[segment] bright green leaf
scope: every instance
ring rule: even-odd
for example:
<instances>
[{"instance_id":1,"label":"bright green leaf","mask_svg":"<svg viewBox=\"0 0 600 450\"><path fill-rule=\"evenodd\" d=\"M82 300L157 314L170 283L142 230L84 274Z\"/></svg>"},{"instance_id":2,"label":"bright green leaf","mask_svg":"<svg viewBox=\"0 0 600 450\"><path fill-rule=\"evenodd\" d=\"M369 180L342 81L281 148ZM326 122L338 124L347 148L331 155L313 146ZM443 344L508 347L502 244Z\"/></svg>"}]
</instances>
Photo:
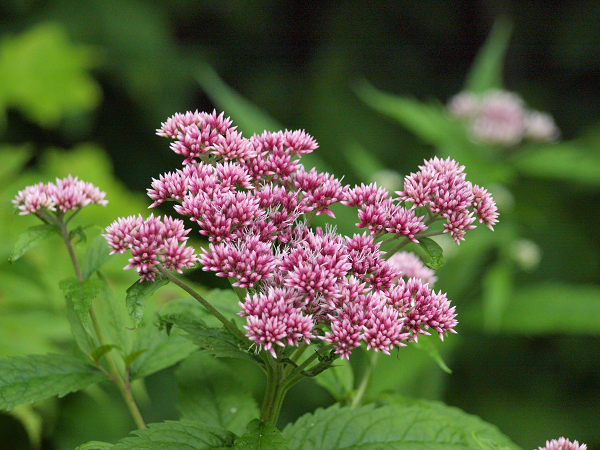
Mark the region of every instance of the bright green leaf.
<instances>
[{"instance_id":1,"label":"bright green leaf","mask_svg":"<svg viewBox=\"0 0 600 450\"><path fill-rule=\"evenodd\" d=\"M9 258L9 262L12 264L27 252L27 251L36 246L44 240L54 235L60 235L60 230L56 225L48 224L29 227L25 232L20 235L16 243L13 251Z\"/></svg>"},{"instance_id":2,"label":"bright green leaf","mask_svg":"<svg viewBox=\"0 0 600 450\"><path fill-rule=\"evenodd\" d=\"M233 446L234 435L229 431L204 425L196 422L188 421L167 421L163 423L150 424L147 429L141 430L136 430L131 433L137 435L125 438L114 445L113 450L198 450L224 448Z\"/></svg>"},{"instance_id":3,"label":"bright green leaf","mask_svg":"<svg viewBox=\"0 0 600 450\"><path fill-rule=\"evenodd\" d=\"M475 430L472 434L474 440L480 445L482 450L510 450L510 448L506 446L501 446L493 441L493 440L486 438L479 437Z\"/></svg>"},{"instance_id":4,"label":"bright green leaf","mask_svg":"<svg viewBox=\"0 0 600 450\"><path fill-rule=\"evenodd\" d=\"M440 353L438 347L431 342L431 340L425 337L421 337L418 342L413 343L415 347L424 351L429 355L444 372L451 374L452 370L447 366Z\"/></svg>"},{"instance_id":5,"label":"bright green leaf","mask_svg":"<svg viewBox=\"0 0 600 450\"><path fill-rule=\"evenodd\" d=\"M4 359L0 359L0 409L6 409L10 410L19 404L38 401L48 397L56 395L60 397L106 379L106 375L94 367L76 358L67 355L51 354L49 355L33 355Z\"/></svg>"},{"instance_id":6,"label":"bright green leaf","mask_svg":"<svg viewBox=\"0 0 600 450\"><path fill-rule=\"evenodd\" d=\"M167 327L174 326L186 332L185 336L205 351L215 356L220 357L240 358L255 361L255 354L252 353L241 344L224 328L218 328L208 327L204 321L192 312L197 308L192 303L178 302L173 302L178 304L178 309L188 307L188 311L181 310L176 312L172 308L165 308L160 314L161 323Z\"/></svg>"},{"instance_id":7,"label":"bright green leaf","mask_svg":"<svg viewBox=\"0 0 600 450\"><path fill-rule=\"evenodd\" d=\"M91 49L72 44L64 28L55 22L36 25L18 36L5 36L0 43L0 115L9 107L16 107L35 123L48 128L57 126L64 117L89 111L98 106L101 96L101 90L96 81L87 72L93 66Z\"/></svg>"},{"instance_id":8,"label":"bright green leaf","mask_svg":"<svg viewBox=\"0 0 600 450\"><path fill-rule=\"evenodd\" d=\"M93 337L84 327L81 321L79 313L75 310L73 302L69 297L66 297L67 318L71 327L71 330L78 346L85 354L90 354L96 349L96 344Z\"/></svg>"},{"instance_id":9,"label":"bright green leaf","mask_svg":"<svg viewBox=\"0 0 600 450\"><path fill-rule=\"evenodd\" d=\"M131 318L134 322L136 326L139 326L143 318L143 310L146 300L159 288L169 283L169 280L165 278L157 276L155 281L146 280L134 282L127 290L126 302L128 313Z\"/></svg>"},{"instance_id":10,"label":"bright green leaf","mask_svg":"<svg viewBox=\"0 0 600 450\"><path fill-rule=\"evenodd\" d=\"M282 435L276 427L266 422L263 422L258 419L254 419L247 426L248 432L240 438L236 439L234 448L237 450L289 450L290 447Z\"/></svg>"},{"instance_id":11,"label":"bright green leaf","mask_svg":"<svg viewBox=\"0 0 600 450\"><path fill-rule=\"evenodd\" d=\"M81 262L81 270L83 278L86 280L103 267L111 258L108 244L105 238L100 235L92 240L86 250L86 252Z\"/></svg>"},{"instance_id":12,"label":"bright green leaf","mask_svg":"<svg viewBox=\"0 0 600 450\"><path fill-rule=\"evenodd\" d=\"M484 45L479 51L468 75L464 88L465 91L476 93L481 93L491 89L502 89L503 85L503 71L504 59L512 31L512 25L507 19L500 19L494 25Z\"/></svg>"},{"instance_id":13,"label":"bright green leaf","mask_svg":"<svg viewBox=\"0 0 600 450\"><path fill-rule=\"evenodd\" d=\"M130 366L130 375L132 379L144 377L173 365L184 359L197 349L195 345L183 336L175 334L168 336L166 332L151 324L147 324L137 329L137 338L133 345L131 355L136 355Z\"/></svg>"},{"instance_id":14,"label":"bright green leaf","mask_svg":"<svg viewBox=\"0 0 600 450\"><path fill-rule=\"evenodd\" d=\"M450 450L481 449L480 445L473 439L473 432L496 443L506 446L511 450L516 450L520 448L514 444L494 426L460 410L437 402L421 401L398 401L397 403L377 408L372 404L360 407L353 408L336 405L326 409L319 409L313 414L306 414L293 424L287 426L282 433L290 445L290 450L324 450L335 449L356 450L377 450L385 448L392 448L400 450L415 450L427 448Z\"/></svg>"},{"instance_id":15,"label":"bright green leaf","mask_svg":"<svg viewBox=\"0 0 600 450\"><path fill-rule=\"evenodd\" d=\"M90 279L86 280L82 283L75 278L68 278L60 282L59 286L64 293L65 297L70 299L73 303L73 307L78 315L82 325L91 336L92 332L89 322L89 310L92 304L93 299L99 296L100 292L104 289L104 281L97 279Z\"/></svg>"},{"instance_id":16,"label":"bright green leaf","mask_svg":"<svg viewBox=\"0 0 600 450\"><path fill-rule=\"evenodd\" d=\"M116 349L123 350L118 347L118 346L114 345L110 344L112 345L103 345L94 350L90 355L94 361L98 361L100 357L111 351L112 349Z\"/></svg>"},{"instance_id":17,"label":"bright green leaf","mask_svg":"<svg viewBox=\"0 0 600 450\"><path fill-rule=\"evenodd\" d=\"M424 264L432 270L436 270L443 266L445 262L443 254L443 250L437 242L429 238L423 237L419 237L419 246L426 252L429 257L429 261Z\"/></svg>"},{"instance_id":18,"label":"bright green leaf","mask_svg":"<svg viewBox=\"0 0 600 450\"><path fill-rule=\"evenodd\" d=\"M222 362L203 352L199 352L184 360L176 371L177 385L177 407L181 412L184 419L193 420L200 423L229 430L238 435L243 434L247 423L251 420L259 416L259 410L253 397L244 384L228 366Z\"/></svg>"}]
</instances>

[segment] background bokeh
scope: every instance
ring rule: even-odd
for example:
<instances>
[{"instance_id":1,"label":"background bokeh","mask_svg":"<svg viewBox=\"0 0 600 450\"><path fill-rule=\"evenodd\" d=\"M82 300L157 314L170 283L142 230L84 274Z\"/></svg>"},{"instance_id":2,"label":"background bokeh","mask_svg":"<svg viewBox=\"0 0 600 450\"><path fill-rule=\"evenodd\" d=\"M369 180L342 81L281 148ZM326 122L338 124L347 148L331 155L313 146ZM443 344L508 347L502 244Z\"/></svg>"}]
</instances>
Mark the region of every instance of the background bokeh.
<instances>
[{"instance_id":1,"label":"background bokeh","mask_svg":"<svg viewBox=\"0 0 600 450\"><path fill-rule=\"evenodd\" d=\"M466 173L496 194L502 216L494 234L478 229L459 247L451 247L437 284L457 305L460 332L437 347L454 373L445 374L425 352L410 348L378 361L368 393L372 400L386 392L441 400L493 423L525 449L541 446L548 439L564 436L588 443L588 449L600 449L600 107L600 3L594 0L568 1L359 1L327 0L298 2L267 0L254 1L0 0L0 150L2 154L1 261L6 261L22 225L11 212L10 199L27 184L73 173L107 190L111 206L86 218L104 227L119 215L141 213L150 202L143 196L153 177L179 166L181 159L168 150L168 142L153 133L175 111L224 109L247 136L268 126L307 130L320 144L315 163L350 183L369 182L392 171L404 177L433 154L455 157L450 146L439 147L391 114L382 114L358 89L365 81L378 90L441 112L444 103L462 88L476 56L498 19L513 25L503 64L503 87L519 93L532 108L550 112L561 130L563 141L547 153L566 160L564 170L532 168L517 158L481 162ZM17 266L0 265L0 357L68 349L68 327L48 323L61 314L62 296L56 287L35 291L29 276L57 267L52 255L61 250L55 245ZM104 398L112 395L110 388L66 397L20 415L0 415L0 448L29 448L23 424L39 418L42 449L68 449L87 440L116 440L131 428L122 410ZM147 413L154 421L176 418L172 368L151 376L146 383ZM280 425L333 400L318 384L306 380L290 392ZM532 266L523 266L514 256L521 242L533 242L542 259ZM198 273L192 276L205 287L217 286L215 278ZM32 331L32 315L42 310L46 326ZM247 381L259 393L262 379L249 372ZM114 279L132 282L116 265ZM365 361L358 355L355 369L360 375ZM351 231L353 217L338 227ZM65 265L59 279L70 275ZM54 278L44 275L49 287Z\"/></svg>"}]
</instances>

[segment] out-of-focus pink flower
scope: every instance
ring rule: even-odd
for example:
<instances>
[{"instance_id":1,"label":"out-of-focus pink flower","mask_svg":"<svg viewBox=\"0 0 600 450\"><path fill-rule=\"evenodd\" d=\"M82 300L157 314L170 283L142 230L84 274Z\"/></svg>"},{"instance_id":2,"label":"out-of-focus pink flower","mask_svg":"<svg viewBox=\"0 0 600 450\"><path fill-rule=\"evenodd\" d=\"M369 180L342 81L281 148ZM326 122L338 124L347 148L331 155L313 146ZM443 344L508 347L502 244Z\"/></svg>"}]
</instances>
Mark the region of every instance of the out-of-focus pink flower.
<instances>
[{"instance_id":1,"label":"out-of-focus pink flower","mask_svg":"<svg viewBox=\"0 0 600 450\"><path fill-rule=\"evenodd\" d=\"M418 278L425 284L432 286L437 281L437 277L435 277L435 271L426 267L418 256L410 252L403 251L394 254L388 259L389 263L393 265L395 269L401 272L401 276L407 281L411 278Z\"/></svg>"},{"instance_id":2,"label":"out-of-focus pink flower","mask_svg":"<svg viewBox=\"0 0 600 450\"><path fill-rule=\"evenodd\" d=\"M518 144L525 138L537 141L552 142L559 138L560 133L551 115L547 113L527 109L522 98L515 93L501 90L491 90L478 95L467 92L462 92L454 96L448 103L448 109L453 116L466 122L469 131L473 140L477 142L509 147Z\"/></svg>"},{"instance_id":3,"label":"out-of-focus pink flower","mask_svg":"<svg viewBox=\"0 0 600 450\"><path fill-rule=\"evenodd\" d=\"M562 437L558 439L554 439L550 441L547 441L545 447L539 447L538 450L587 450L587 444L579 444L577 440L572 442L568 439Z\"/></svg>"}]
</instances>

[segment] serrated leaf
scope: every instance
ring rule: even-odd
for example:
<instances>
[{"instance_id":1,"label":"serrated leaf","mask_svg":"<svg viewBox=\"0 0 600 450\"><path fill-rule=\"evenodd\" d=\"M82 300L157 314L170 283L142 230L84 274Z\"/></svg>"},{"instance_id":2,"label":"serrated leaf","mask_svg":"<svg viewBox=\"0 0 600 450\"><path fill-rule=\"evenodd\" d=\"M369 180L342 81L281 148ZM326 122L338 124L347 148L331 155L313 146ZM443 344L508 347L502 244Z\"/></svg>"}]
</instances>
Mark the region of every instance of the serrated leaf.
<instances>
[{"instance_id":1,"label":"serrated leaf","mask_svg":"<svg viewBox=\"0 0 600 450\"><path fill-rule=\"evenodd\" d=\"M582 285L557 282L542 282L515 289L504 310L501 329L508 332L535 335L555 333L600 335L600 288L596 285Z\"/></svg>"},{"instance_id":2,"label":"serrated leaf","mask_svg":"<svg viewBox=\"0 0 600 450\"><path fill-rule=\"evenodd\" d=\"M41 243L44 240L54 235L60 235L60 230L58 226L50 224L42 224L44 225L33 226L29 228L23 233L18 238L13 251L9 258L9 263L13 263L23 256L27 251Z\"/></svg>"},{"instance_id":3,"label":"serrated leaf","mask_svg":"<svg viewBox=\"0 0 600 450\"><path fill-rule=\"evenodd\" d=\"M71 356L55 354L48 355L33 355L4 359L0 359L0 409L6 409L10 410L21 403L35 402L56 395L60 397L106 379L106 375L91 365Z\"/></svg>"},{"instance_id":4,"label":"serrated leaf","mask_svg":"<svg viewBox=\"0 0 600 450\"><path fill-rule=\"evenodd\" d=\"M169 421L162 423L150 424L147 429L133 431L134 436L124 438L114 445L113 450L198 450L224 448L231 447L235 436L229 431L200 424L196 422L188 421Z\"/></svg>"},{"instance_id":5,"label":"serrated leaf","mask_svg":"<svg viewBox=\"0 0 600 450\"><path fill-rule=\"evenodd\" d=\"M503 83L503 71L504 59L512 31L512 25L507 19L501 19L496 21L486 41L478 53L465 82L464 90L475 93L481 93L491 89L502 89Z\"/></svg>"},{"instance_id":6,"label":"serrated leaf","mask_svg":"<svg viewBox=\"0 0 600 450\"><path fill-rule=\"evenodd\" d=\"M425 251L429 258L429 260L424 264L431 269L436 270L443 266L445 262L443 254L443 250L439 244L435 241L429 238L421 237L419 240L419 246Z\"/></svg>"},{"instance_id":7,"label":"serrated leaf","mask_svg":"<svg viewBox=\"0 0 600 450\"><path fill-rule=\"evenodd\" d=\"M127 289L126 303L129 316L131 317L137 327L141 324L143 317L143 309L147 299L159 288L169 283L169 280L165 278L157 276L155 281L146 280L142 281L137 281Z\"/></svg>"},{"instance_id":8,"label":"serrated leaf","mask_svg":"<svg viewBox=\"0 0 600 450\"><path fill-rule=\"evenodd\" d=\"M89 278L107 263L111 258L110 251L106 239L100 235L94 238L87 248L84 256L81 262L81 272L84 279L85 280Z\"/></svg>"},{"instance_id":9,"label":"serrated leaf","mask_svg":"<svg viewBox=\"0 0 600 450\"><path fill-rule=\"evenodd\" d=\"M472 433L473 438L480 446L482 450L510 450L510 448L505 446L501 446L490 439L481 437L475 432Z\"/></svg>"},{"instance_id":10,"label":"serrated leaf","mask_svg":"<svg viewBox=\"0 0 600 450\"><path fill-rule=\"evenodd\" d=\"M92 441L85 444L79 446L74 450L101 450L110 449L114 448L114 444L103 442L96 441Z\"/></svg>"},{"instance_id":11,"label":"serrated leaf","mask_svg":"<svg viewBox=\"0 0 600 450\"><path fill-rule=\"evenodd\" d=\"M169 313L165 314L161 312L160 315L161 323L167 325L174 326L186 332L185 336L193 342L203 350L215 356L220 357L241 358L256 361L255 355L245 348L224 328L216 328L208 327L204 321L196 316L187 312ZM188 304L190 312L196 309L190 304ZM185 303L179 303L179 307L185 307Z\"/></svg>"},{"instance_id":12,"label":"serrated leaf","mask_svg":"<svg viewBox=\"0 0 600 450\"><path fill-rule=\"evenodd\" d=\"M247 426L248 432L244 435L236 440L234 446L235 450L289 450L290 447L286 440L276 427L269 423L260 421L259 419L254 419Z\"/></svg>"},{"instance_id":13,"label":"serrated leaf","mask_svg":"<svg viewBox=\"0 0 600 450\"><path fill-rule=\"evenodd\" d=\"M306 414L293 424L287 425L282 434L290 444L290 450L327 450L332 449L359 450L378 450L386 448L392 448L400 450L413 450L431 448L449 450L482 449L473 438L473 433L514 450L520 449L500 432L496 427L458 409L435 402L421 401L400 402L377 408L373 404L353 408L336 405L326 409L319 409L313 414Z\"/></svg>"},{"instance_id":14,"label":"serrated leaf","mask_svg":"<svg viewBox=\"0 0 600 450\"><path fill-rule=\"evenodd\" d=\"M138 329L137 334L137 338L133 345L132 354L138 353L137 357L133 360L130 366L130 376L132 379L137 378L142 378L165 368L172 366L188 356L198 348L195 345L183 336L175 335L168 336L165 331L158 329L154 324L147 324Z\"/></svg>"},{"instance_id":15,"label":"serrated leaf","mask_svg":"<svg viewBox=\"0 0 600 450\"><path fill-rule=\"evenodd\" d=\"M87 332L92 336L92 330L89 323L89 310L92 304L93 299L97 297L104 288L104 281L97 279L90 279L86 280L82 283L75 278L68 278L60 282L59 286L66 298L70 299L82 325Z\"/></svg>"},{"instance_id":16,"label":"serrated leaf","mask_svg":"<svg viewBox=\"0 0 600 450\"><path fill-rule=\"evenodd\" d=\"M342 402L349 399L354 387L354 373L349 360L341 359L340 360L336 360L332 367L322 372L314 378L315 382L327 390L337 401Z\"/></svg>"},{"instance_id":17,"label":"serrated leaf","mask_svg":"<svg viewBox=\"0 0 600 450\"><path fill-rule=\"evenodd\" d=\"M181 363L176 372L177 386L177 407L181 411L183 419L192 420L208 425L226 429L238 435L242 435L249 421L259 416L259 410L252 394L229 366L205 353L199 352L191 356Z\"/></svg>"},{"instance_id":18,"label":"serrated leaf","mask_svg":"<svg viewBox=\"0 0 600 450\"><path fill-rule=\"evenodd\" d=\"M92 335L84 328L79 315L75 309L72 300L67 297L65 299L67 311L67 317L74 337L79 348L86 354L91 354L94 350L96 346L93 335Z\"/></svg>"}]
</instances>

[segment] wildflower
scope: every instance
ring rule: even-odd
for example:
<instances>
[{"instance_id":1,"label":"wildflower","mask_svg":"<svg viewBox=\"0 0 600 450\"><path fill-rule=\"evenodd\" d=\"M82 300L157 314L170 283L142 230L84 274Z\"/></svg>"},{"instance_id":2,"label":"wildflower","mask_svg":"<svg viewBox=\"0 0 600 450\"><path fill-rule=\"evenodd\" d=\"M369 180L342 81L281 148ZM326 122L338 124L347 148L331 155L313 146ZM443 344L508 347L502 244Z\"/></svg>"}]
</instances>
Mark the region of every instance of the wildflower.
<instances>
[{"instance_id":1,"label":"wildflower","mask_svg":"<svg viewBox=\"0 0 600 450\"><path fill-rule=\"evenodd\" d=\"M20 210L19 215L34 214L39 214L44 210L53 211L60 210L63 214L70 210L74 211L91 204L98 204L102 206L106 206L108 201L103 198L107 195L92 184L79 180L70 175L62 179L56 178L56 184L51 182L46 184L40 183L27 187L19 192L12 202L16 208Z\"/></svg>"},{"instance_id":2,"label":"wildflower","mask_svg":"<svg viewBox=\"0 0 600 450\"><path fill-rule=\"evenodd\" d=\"M523 100L519 95L511 92L499 90L491 90L479 95L467 92L463 92L456 95L448 102L448 109L453 116L466 122L469 131L474 141L509 147L519 144L525 137L535 141L552 142L559 138L560 133L551 115L547 113L527 109Z\"/></svg>"},{"instance_id":3,"label":"wildflower","mask_svg":"<svg viewBox=\"0 0 600 450\"><path fill-rule=\"evenodd\" d=\"M106 229L107 233L102 235L108 242L111 249L111 254L122 253L127 250L131 251L132 257L125 269L134 268L140 275L140 281L147 280L153 281L158 270L157 265L161 263L169 270L174 270L181 273L182 269L193 267L198 258L194 255L193 247L186 247L185 242L190 229L185 229L182 220L166 216L162 219L153 215L145 220L140 216L130 216L126 218L119 218Z\"/></svg>"},{"instance_id":4,"label":"wildflower","mask_svg":"<svg viewBox=\"0 0 600 450\"><path fill-rule=\"evenodd\" d=\"M539 447L538 450L587 450L587 444L579 444L576 440L572 442L568 439L562 437L558 439L554 439L550 441L547 441L545 447Z\"/></svg>"},{"instance_id":5,"label":"wildflower","mask_svg":"<svg viewBox=\"0 0 600 450\"><path fill-rule=\"evenodd\" d=\"M418 256L410 252L403 251L393 254L388 260L406 281L410 278L418 278L424 283L433 286L433 285L437 279L433 270L426 267Z\"/></svg>"}]
</instances>

